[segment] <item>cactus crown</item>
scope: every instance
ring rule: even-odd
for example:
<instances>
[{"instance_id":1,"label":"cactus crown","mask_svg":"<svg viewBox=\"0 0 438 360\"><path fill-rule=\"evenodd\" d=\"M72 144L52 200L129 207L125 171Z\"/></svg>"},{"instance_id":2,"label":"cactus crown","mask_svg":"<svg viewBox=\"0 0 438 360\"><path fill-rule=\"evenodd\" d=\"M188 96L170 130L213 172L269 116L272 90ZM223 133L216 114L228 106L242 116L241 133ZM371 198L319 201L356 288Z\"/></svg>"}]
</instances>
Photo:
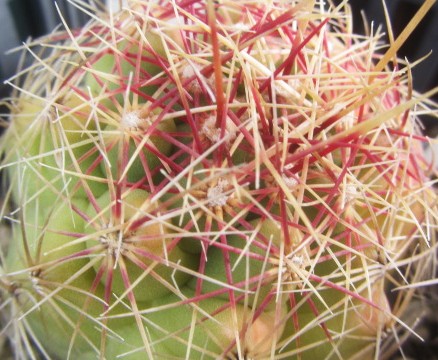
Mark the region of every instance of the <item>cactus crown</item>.
<instances>
[{"instance_id":1,"label":"cactus crown","mask_svg":"<svg viewBox=\"0 0 438 360\"><path fill-rule=\"evenodd\" d=\"M409 65L391 55L399 44L383 45L380 33L363 36L352 34L347 6L313 1L199 1L156 2L139 0L130 2L121 12L106 14L77 0L72 2L93 18L83 29L56 32L25 45L24 52L33 56L33 62L14 76L8 126L1 140L2 168L6 178L1 215L9 231L7 249L1 251L0 287L5 330L19 358L49 358L206 359L379 358L394 352L393 342L416 330L402 318L421 284L433 284L436 238L437 200L430 167L421 146L429 140L418 131L418 115L435 112L435 103L413 91Z\"/></svg>"}]
</instances>

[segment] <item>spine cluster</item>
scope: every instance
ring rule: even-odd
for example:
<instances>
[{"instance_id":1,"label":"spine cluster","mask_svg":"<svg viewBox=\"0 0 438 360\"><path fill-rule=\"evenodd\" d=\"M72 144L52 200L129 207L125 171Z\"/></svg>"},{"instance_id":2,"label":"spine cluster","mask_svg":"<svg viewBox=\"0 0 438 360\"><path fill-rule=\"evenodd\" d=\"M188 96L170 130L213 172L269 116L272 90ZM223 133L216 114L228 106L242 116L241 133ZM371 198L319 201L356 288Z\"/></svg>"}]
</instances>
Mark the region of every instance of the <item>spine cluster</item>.
<instances>
[{"instance_id":1,"label":"spine cluster","mask_svg":"<svg viewBox=\"0 0 438 360\"><path fill-rule=\"evenodd\" d=\"M436 114L435 104L412 90L409 65L390 57L378 33L362 37L351 32L351 20L345 7L314 1L137 1L113 15L83 8L93 18L83 29L54 33L24 47L34 61L12 79L13 97L5 101L11 112L1 142L4 205L0 214L10 238L6 249L0 251L0 294L4 328L19 358L100 359L360 359L383 358L402 345L400 339L416 330L402 318L421 284L433 283L436 240L437 196L433 188L433 172L423 154L423 145L429 141L419 130L419 114Z\"/></svg>"}]
</instances>

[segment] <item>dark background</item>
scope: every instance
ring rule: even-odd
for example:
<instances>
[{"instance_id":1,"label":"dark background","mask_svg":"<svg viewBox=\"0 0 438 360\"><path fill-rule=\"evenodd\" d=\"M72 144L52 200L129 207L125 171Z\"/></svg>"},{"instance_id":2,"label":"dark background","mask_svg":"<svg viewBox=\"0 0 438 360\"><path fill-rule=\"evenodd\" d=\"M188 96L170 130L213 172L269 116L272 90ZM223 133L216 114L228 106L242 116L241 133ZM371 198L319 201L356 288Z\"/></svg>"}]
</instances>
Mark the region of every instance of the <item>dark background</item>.
<instances>
[{"instance_id":1,"label":"dark background","mask_svg":"<svg viewBox=\"0 0 438 360\"><path fill-rule=\"evenodd\" d=\"M3 80L11 76L14 72L17 62L16 56L3 54L7 50L18 45L30 37L34 38L45 34L51 31L60 23L60 19L55 8L53 0L0 0L0 78ZM406 58L412 62L433 50L432 55L414 70L415 89L422 92L438 85L438 3L436 3L431 11L400 50L399 57ZM373 22L374 27L381 25L386 29L382 0L350 0L354 16L354 28L357 33L363 33L364 27L364 20L360 11L365 12L367 24ZM386 0L395 37L399 34L414 14L425 0ZM83 24L88 20L86 15L76 9L66 0L58 0L57 3L67 23L72 27L77 27ZM2 80L2 95L6 91ZM339 4L342 0L332 0Z\"/></svg>"},{"instance_id":2,"label":"dark background","mask_svg":"<svg viewBox=\"0 0 438 360\"><path fill-rule=\"evenodd\" d=\"M438 1L403 45L398 53L399 58L406 59L412 63L430 53L428 58L412 69L414 83L414 87L417 91L424 92L438 86ZM353 17L354 31L361 34L364 33L364 16L368 25L373 24L374 29L381 25L386 35L387 31L386 21L382 4L383 0L350 0L350 6L352 7ZM401 32L424 2L424 0L386 0L386 3L395 39ZM434 137L438 136L438 120L435 118L426 117L422 119L425 124L427 134ZM341 0L334 0L335 3L341 3ZM438 101L438 96L435 96L433 100Z\"/></svg>"}]
</instances>

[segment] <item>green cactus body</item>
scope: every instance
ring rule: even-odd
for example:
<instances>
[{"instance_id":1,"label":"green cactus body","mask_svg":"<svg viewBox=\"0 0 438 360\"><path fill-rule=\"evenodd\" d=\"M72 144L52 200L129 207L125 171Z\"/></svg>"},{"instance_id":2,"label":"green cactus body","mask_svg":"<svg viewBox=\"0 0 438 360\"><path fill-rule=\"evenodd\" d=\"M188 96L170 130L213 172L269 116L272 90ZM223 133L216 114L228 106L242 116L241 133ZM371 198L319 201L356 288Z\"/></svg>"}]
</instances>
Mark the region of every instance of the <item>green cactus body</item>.
<instances>
[{"instance_id":1,"label":"green cactus body","mask_svg":"<svg viewBox=\"0 0 438 360\"><path fill-rule=\"evenodd\" d=\"M156 222L151 215L159 207L159 203L151 204L149 194L143 190L137 189L130 192L119 200L111 201L111 195L107 192L97 199L97 208L90 204L87 210L91 220L85 231L91 237L87 242L87 247L95 252L103 260L95 265L96 271L102 269L107 273L101 280L106 284L111 276L112 291L121 296L127 289L125 274L133 281L140 277L140 281L134 289L135 298L141 301L150 301L156 298L167 294L169 290L166 286L173 286L173 281L181 286L189 280L189 275L166 264L166 262L179 263L180 267L195 271L197 267L197 257L182 251L175 245L172 249L168 249L167 245L172 242L171 231L166 225ZM141 277L148 272L156 274L147 276ZM160 213L156 213L153 217L158 217ZM118 264L124 268L117 269ZM118 201L122 205L119 210Z\"/></svg>"},{"instance_id":2,"label":"green cactus body","mask_svg":"<svg viewBox=\"0 0 438 360\"><path fill-rule=\"evenodd\" d=\"M173 294L153 302L153 307L168 307L168 313L154 312L144 315L147 319L145 325L150 335L150 344L157 358L179 358L186 354L192 359L214 359L224 355L224 350L228 350L236 356L250 356L254 354L266 356L271 350L271 346L279 337L284 326L281 321L281 313L277 314L274 310L257 315L249 308L239 304L231 308L229 302L220 299L208 298L195 303L185 302L180 299L194 297L194 292L183 287L183 293L178 296ZM126 337L135 341L132 343L112 342L107 351L111 354L125 354L132 352L128 359L140 359L142 343L138 333L131 327L120 329L120 334L130 334Z\"/></svg>"},{"instance_id":3,"label":"green cactus body","mask_svg":"<svg viewBox=\"0 0 438 360\"><path fill-rule=\"evenodd\" d=\"M429 99L436 91L420 95L412 90L409 66L393 56L399 43L393 40L386 55L375 52L382 35L360 36L353 34L347 3L337 7L313 1L127 1L126 8L112 14L78 0L72 2L95 17L79 31L58 32L26 46L39 61L16 73L13 96L4 102L11 111L0 145L3 186L2 227L9 231L6 247L0 249L0 321L18 358L89 359L381 359L394 352L394 339L404 338L414 325L404 318L422 285L432 284L436 244L437 198L432 170L422 151L429 139L417 131L418 114L436 114L436 105Z\"/></svg>"}]
</instances>

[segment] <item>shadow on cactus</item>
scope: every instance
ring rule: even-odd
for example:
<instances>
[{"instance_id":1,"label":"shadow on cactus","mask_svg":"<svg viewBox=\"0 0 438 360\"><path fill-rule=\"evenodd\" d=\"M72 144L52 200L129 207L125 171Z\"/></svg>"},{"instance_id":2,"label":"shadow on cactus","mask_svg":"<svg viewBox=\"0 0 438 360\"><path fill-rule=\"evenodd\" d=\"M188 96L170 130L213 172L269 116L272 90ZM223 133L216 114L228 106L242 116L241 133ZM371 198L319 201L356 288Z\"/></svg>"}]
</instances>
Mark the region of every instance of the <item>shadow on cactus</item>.
<instances>
[{"instance_id":1,"label":"shadow on cactus","mask_svg":"<svg viewBox=\"0 0 438 360\"><path fill-rule=\"evenodd\" d=\"M401 41L384 45L379 33L363 36L352 34L348 7L316 2L209 1L169 2L136 1L111 16L94 8L91 21L82 29L55 33L25 45L23 51L35 59L12 79L13 95L5 101L10 110L1 143L4 204L1 209L3 225L9 232L6 248L0 252L1 266L0 281L3 334L7 335L17 358L94 359L383 359L400 350L406 337L416 335L415 324L404 319L410 303L425 285L435 284L433 269L436 247L437 197L433 187L433 170L423 154L423 145L431 141L419 131L419 114L436 114L436 106L429 98L435 91L422 95L413 91L409 64L393 57Z\"/></svg>"}]
</instances>

